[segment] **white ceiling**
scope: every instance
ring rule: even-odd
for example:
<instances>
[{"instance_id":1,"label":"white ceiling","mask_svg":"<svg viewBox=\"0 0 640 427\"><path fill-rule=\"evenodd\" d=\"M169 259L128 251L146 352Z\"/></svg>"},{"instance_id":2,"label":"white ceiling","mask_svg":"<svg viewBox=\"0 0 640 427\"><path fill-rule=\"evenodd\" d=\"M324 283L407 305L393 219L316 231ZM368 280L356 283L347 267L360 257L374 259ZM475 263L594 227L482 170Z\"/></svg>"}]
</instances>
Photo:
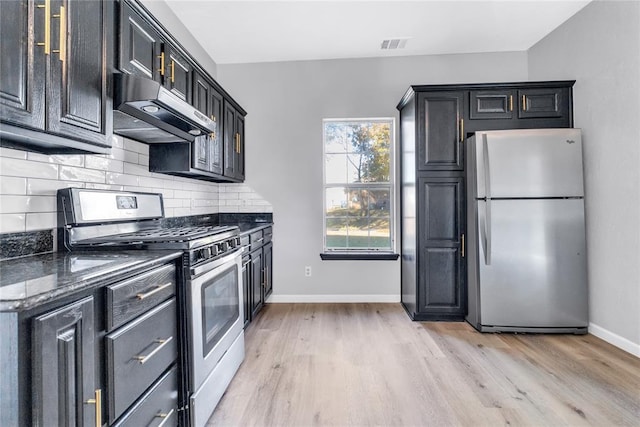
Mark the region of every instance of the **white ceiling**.
<instances>
[{"instance_id":1,"label":"white ceiling","mask_svg":"<svg viewBox=\"0 0 640 427\"><path fill-rule=\"evenodd\" d=\"M587 4L589 0L556 1L552 0L524 1L517 0L485 1L312 1L307 0L269 1L165 0L174 13L188 28L217 64L349 58L512 51L525 51L568 19ZM410 38L402 50L380 50L381 41L390 38Z\"/></svg>"}]
</instances>

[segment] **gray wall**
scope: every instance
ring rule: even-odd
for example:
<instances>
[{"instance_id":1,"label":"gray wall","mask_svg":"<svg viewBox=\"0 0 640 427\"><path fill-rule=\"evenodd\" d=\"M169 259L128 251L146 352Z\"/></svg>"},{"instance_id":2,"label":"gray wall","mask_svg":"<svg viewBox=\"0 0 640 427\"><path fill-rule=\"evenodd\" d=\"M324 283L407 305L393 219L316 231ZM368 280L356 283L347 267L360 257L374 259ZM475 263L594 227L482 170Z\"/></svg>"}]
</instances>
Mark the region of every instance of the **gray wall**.
<instances>
[{"instance_id":1,"label":"gray wall","mask_svg":"<svg viewBox=\"0 0 640 427\"><path fill-rule=\"evenodd\" d=\"M583 129L585 170L586 217L589 270L590 331L627 350L640 356L640 72L640 2L609 2L597 1L590 4L529 50L529 78L533 80L554 79L577 79L574 89L575 126Z\"/></svg>"},{"instance_id":2,"label":"gray wall","mask_svg":"<svg viewBox=\"0 0 640 427\"><path fill-rule=\"evenodd\" d=\"M399 301L399 261L321 261L319 255L322 250L322 118L397 117L396 105L410 84L420 84L508 81L521 81L527 78L527 52L496 54L449 55L412 57L218 65L218 80L248 112L246 124L247 183L273 205L275 226L274 235L274 301ZM312 278L304 277L304 266L312 266Z\"/></svg>"}]
</instances>

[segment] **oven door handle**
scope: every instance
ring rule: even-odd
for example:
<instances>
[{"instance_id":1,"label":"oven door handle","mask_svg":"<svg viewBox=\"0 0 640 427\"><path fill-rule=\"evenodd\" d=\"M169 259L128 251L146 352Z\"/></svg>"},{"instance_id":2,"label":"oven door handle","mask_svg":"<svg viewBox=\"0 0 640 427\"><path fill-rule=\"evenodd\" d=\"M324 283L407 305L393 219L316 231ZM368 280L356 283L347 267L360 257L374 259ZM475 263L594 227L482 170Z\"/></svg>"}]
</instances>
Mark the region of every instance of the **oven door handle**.
<instances>
[{"instance_id":1,"label":"oven door handle","mask_svg":"<svg viewBox=\"0 0 640 427\"><path fill-rule=\"evenodd\" d=\"M239 246L237 249L224 255L223 257L212 261L203 263L197 266L190 269L192 277L197 277L231 261L233 258L241 256L242 250Z\"/></svg>"}]
</instances>

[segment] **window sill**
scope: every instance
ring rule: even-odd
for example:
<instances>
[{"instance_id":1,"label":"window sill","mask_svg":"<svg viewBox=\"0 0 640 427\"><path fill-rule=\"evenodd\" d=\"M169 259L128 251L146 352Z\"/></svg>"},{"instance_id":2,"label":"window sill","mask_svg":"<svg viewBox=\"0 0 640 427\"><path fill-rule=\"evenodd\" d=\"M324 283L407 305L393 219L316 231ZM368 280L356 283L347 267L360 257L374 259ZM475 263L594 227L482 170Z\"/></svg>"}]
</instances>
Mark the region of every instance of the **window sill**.
<instances>
[{"instance_id":1,"label":"window sill","mask_svg":"<svg viewBox=\"0 0 640 427\"><path fill-rule=\"evenodd\" d=\"M344 252L331 252L327 253L320 253L321 260L370 260L381 261L386 260L393 261L399 259L399 254L388 252L379 253L373 252L362 252L358 253Z\"/></svg>"}]
</instances>

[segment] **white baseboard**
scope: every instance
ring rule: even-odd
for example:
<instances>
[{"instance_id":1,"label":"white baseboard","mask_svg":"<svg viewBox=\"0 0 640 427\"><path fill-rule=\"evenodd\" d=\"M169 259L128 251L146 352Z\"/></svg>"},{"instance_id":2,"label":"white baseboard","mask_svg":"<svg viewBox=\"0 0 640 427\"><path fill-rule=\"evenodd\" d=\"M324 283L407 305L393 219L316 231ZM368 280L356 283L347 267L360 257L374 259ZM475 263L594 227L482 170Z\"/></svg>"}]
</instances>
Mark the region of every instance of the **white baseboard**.
<instances>
[{"instance_id":1,"label":"white baseboard","mask_svg":"<svg viewBox=\"0 0 640 427\"><path fill-rule=\"evenodd\" d=\"M276 295L272 294L267 301L269 303L400 303L400 295L358 295Z\"/></svg>"},{"instance_id":2,"label":"white baseboard","mask_svg":"<svg viewBox=\"0 0 640 427\"><path fill-rule=\"evenodd\" d=\"M638 357L640 357L640 344L635 343L631 341L593 323L589 323L588 330L591 334L625 351Z\"/></svg>"}]
</instances>

